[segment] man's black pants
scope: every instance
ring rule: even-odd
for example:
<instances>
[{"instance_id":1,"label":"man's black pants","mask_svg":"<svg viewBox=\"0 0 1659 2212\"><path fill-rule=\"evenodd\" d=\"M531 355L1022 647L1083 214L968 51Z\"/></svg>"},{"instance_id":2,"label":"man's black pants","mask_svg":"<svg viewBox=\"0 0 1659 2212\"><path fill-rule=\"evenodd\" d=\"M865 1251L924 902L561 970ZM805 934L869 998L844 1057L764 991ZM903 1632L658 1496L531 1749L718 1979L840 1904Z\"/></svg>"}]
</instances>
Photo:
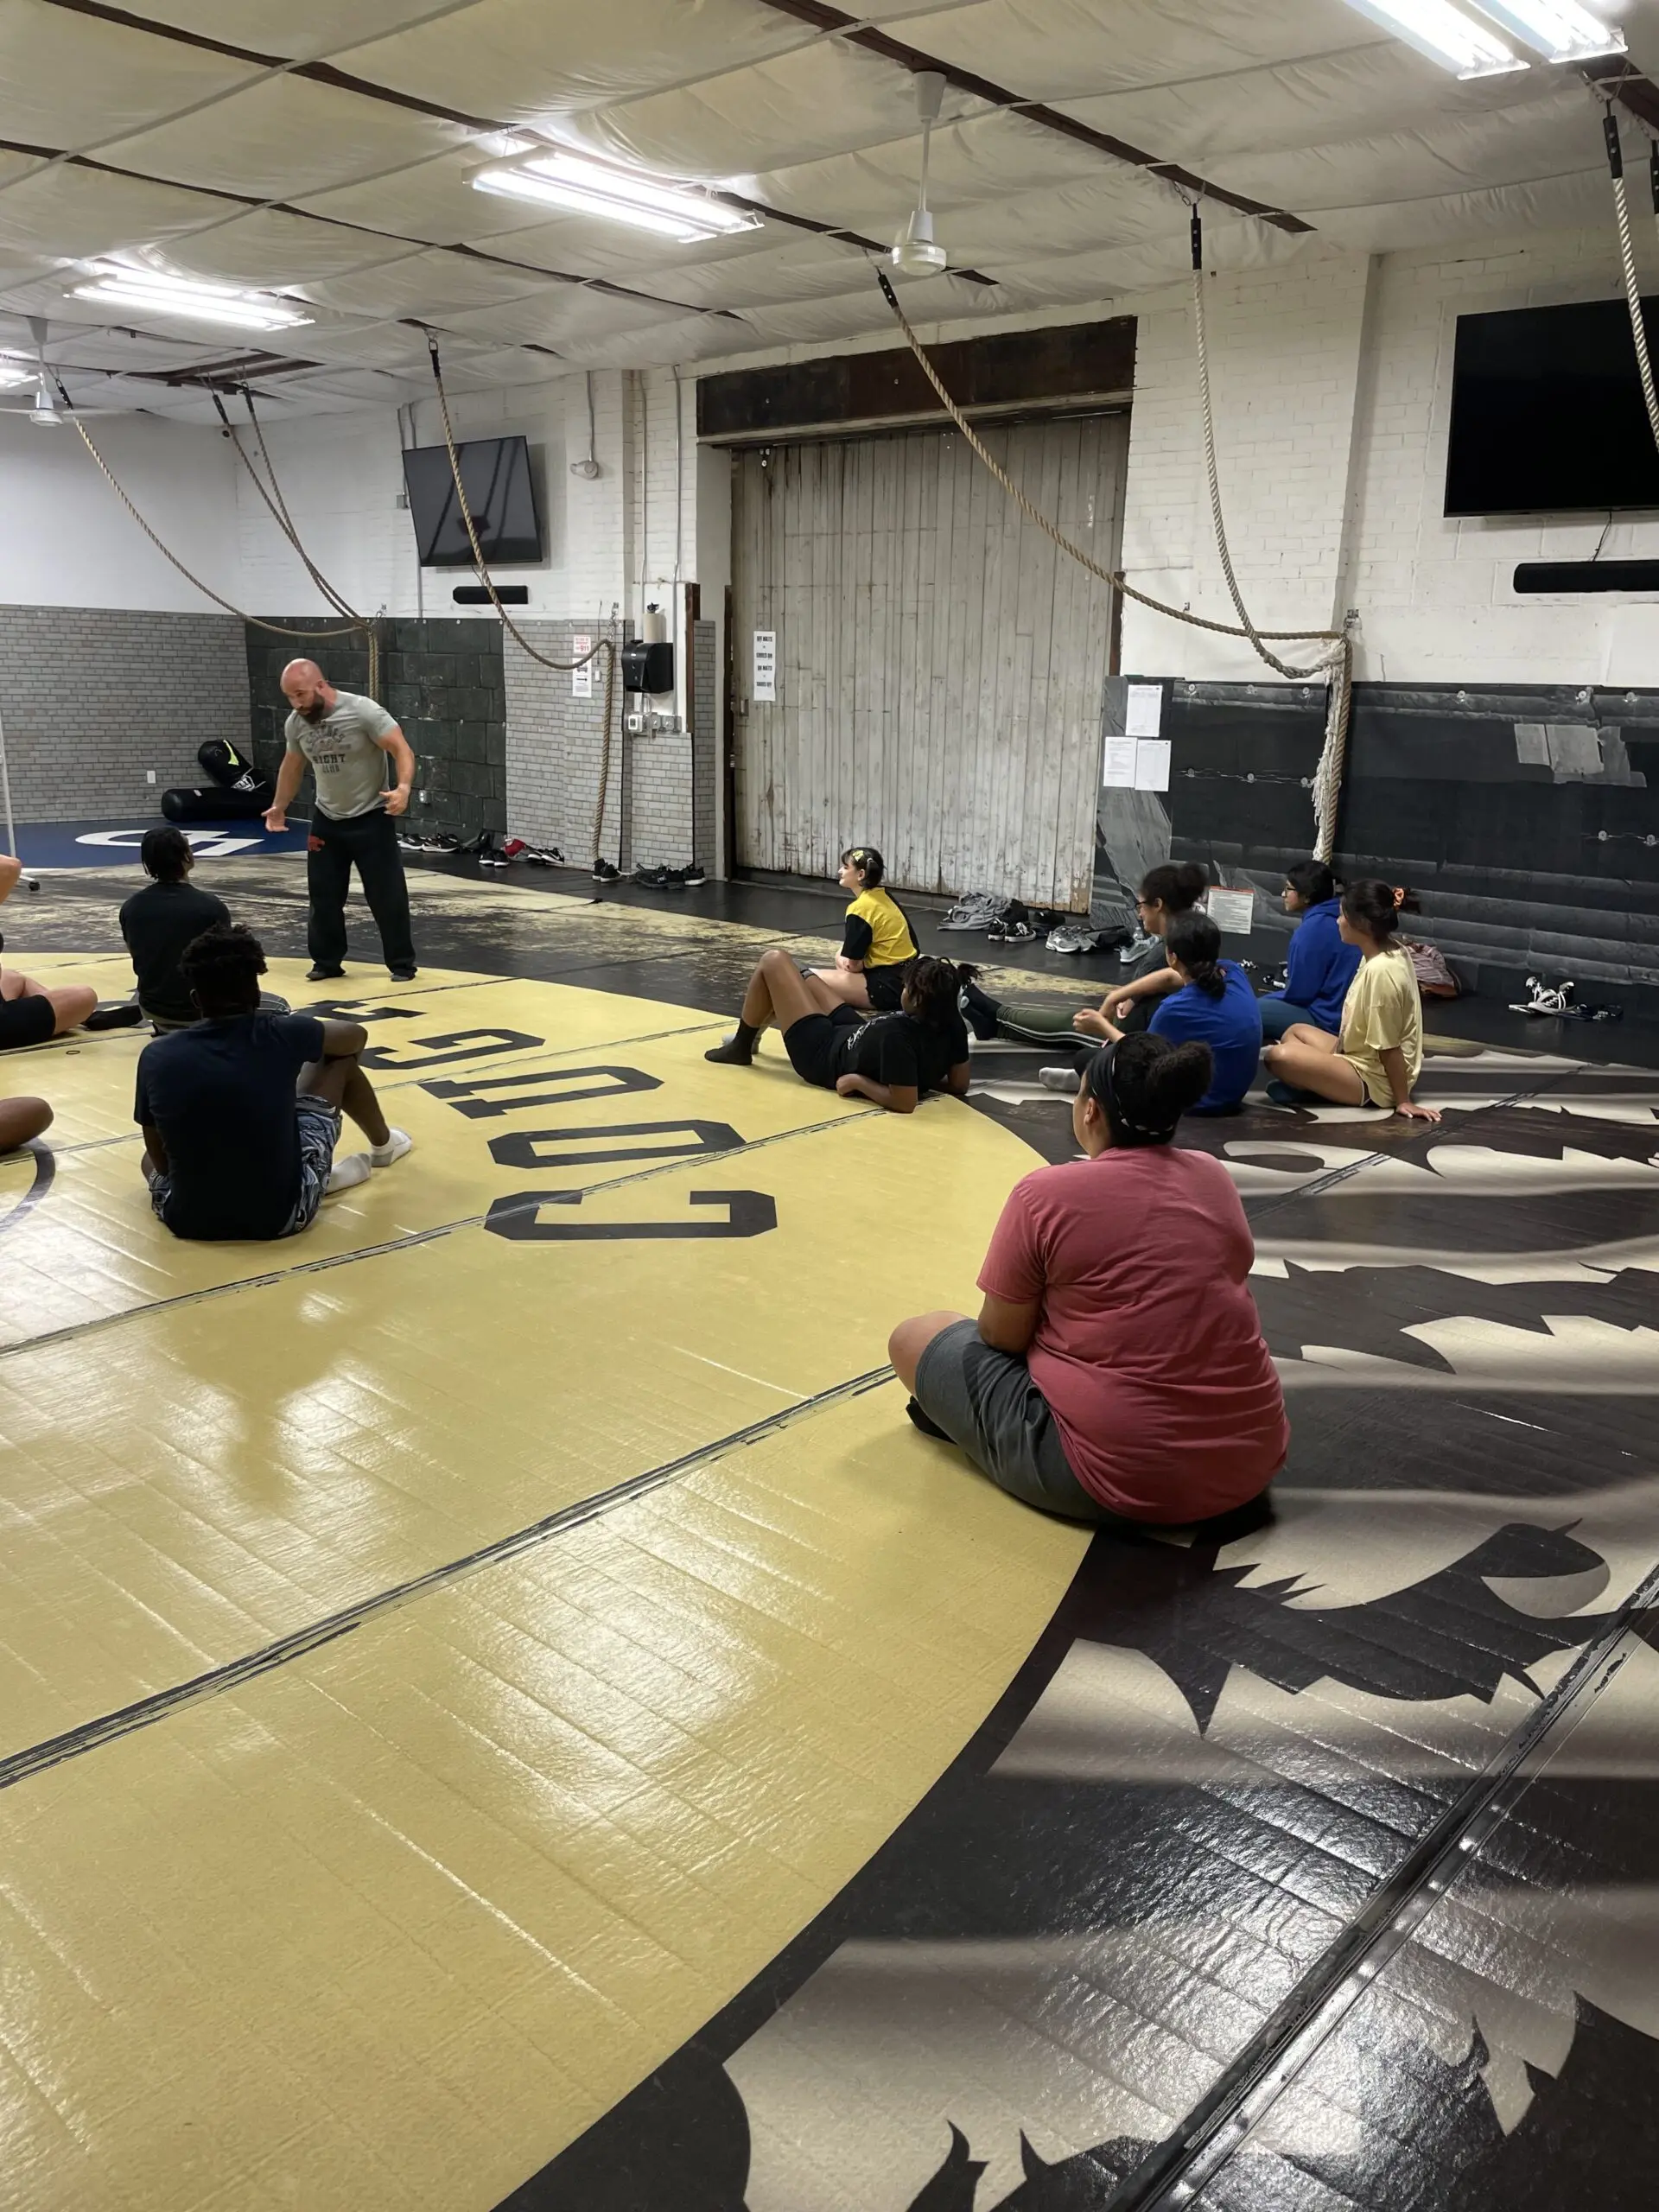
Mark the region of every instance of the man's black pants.
<instances>
[{"instance_id":1,"label":"man's black pants","mask_svg":"<svg viewBox=\"0 0 1659 2212\"><path fill-rule=\"evenodd\" d=\"M308 885L309 899L308 948L314 965L327 969L343 968L347 949L345 908L353 864L356 864L365 899L379 931L386 966L395 972L416 968L406 880L394 820L378 809L364 815L336 821L317 812L311 822L308 855Z\"/></svg>"}]
</instances>

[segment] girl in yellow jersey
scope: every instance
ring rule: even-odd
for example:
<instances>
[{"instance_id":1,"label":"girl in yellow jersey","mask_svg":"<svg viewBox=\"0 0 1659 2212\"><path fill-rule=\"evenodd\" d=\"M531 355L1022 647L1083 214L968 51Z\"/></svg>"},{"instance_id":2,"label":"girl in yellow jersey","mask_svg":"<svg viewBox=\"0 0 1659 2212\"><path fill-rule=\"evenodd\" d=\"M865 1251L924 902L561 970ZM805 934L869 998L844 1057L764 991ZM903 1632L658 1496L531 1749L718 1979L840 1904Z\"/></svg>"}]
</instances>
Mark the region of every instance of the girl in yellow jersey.
<instances>
[{"instance_id":1,"label":"girl in yellow jersey","mask_svg":"<svg viewBox=\"0 0 1659 2212\"><path fill-rule=\"evenodd\" d=\"M906 980L919 950L906 914L883 886L885 867L881 853L870 847L851 847L842 855L838 881L854 895L846 912L843 942L834 969L810 971L836 1001L867 1012L889 1013L900 1009Z\"/></svg>"}]
</instances>

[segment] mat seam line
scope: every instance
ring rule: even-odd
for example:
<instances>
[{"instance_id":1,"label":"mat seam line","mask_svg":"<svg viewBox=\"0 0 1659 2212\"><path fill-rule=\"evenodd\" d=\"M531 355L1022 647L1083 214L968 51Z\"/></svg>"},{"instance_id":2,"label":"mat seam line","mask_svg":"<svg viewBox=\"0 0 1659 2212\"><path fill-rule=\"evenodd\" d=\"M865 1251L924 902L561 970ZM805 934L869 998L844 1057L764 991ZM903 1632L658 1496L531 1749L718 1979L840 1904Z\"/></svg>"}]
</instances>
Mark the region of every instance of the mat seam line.
<instances>
[{"instance_id":1,"label":"mat seam line","mask_svg":"<svg viewBox=\"0 0 1659 2212\"><path fill-rule=\"evenodd\" d=\"M372 1594L223 1665L0 1758L0 1791L155 1724L174 1713L272 1671L423 1597L517 1556L751 1445L828 1406L867 1394L893 1377L890 1364L850 1377L668 1462L609 1486L456 1559Z\"/></svg>"},{"instance_id":2,"label":"mat seam line","mask_svg":"<svg viewBox=\"0 0 1659 2212\"><path fill-rule=\"evenodd\" d=\"M0 1360L114 1329L155 1314L174 1311L415 1248L483 1224L488 1217L487 1211L349 1252L328 1255L225 1284L210 1286L0 1346ZM797 1137L853 1127L869 1121L887 1109L873 1106L834 1118L778 1132L724 1151L671 1157L633 1173L577 1186L584 1196L613 1190L706 1163L709 1169Z\"/></svg>"},{"instance_id":3,"label":"mat seam line","mask_svg":"<svg viewBox=\"0 0 1659 2212\"><path fill-rule=\"evenodd\" d=\"M1637 1623L1659 1603L1659 1567L1650 1568L1600 1635L1584 1648L1563 1678L1426 1833L1395 1873L1376 1889L1239 2055L1168 2138L1105 2198L1102 2212L1153 2212L1179 2190L1190 2200L1187 2176L1209 2155L1198 2185L1202 2186L1248 2135L1250 2122L1240 2119L1249 2097L1270 2088L1273 2098L1330 2037L1361 1991L1354 1989L1328 2022L1320 2018L1392 1933L1407 1938L1450 1883L1431 1887L1439 1869L1473 1853L1505 1815L1501 1800L1531 1754L1590 1687ZM1397 1925L1414 1903L1427 1895L1428 1904L1404 1929Z\"/></svg>"}]
</instances>

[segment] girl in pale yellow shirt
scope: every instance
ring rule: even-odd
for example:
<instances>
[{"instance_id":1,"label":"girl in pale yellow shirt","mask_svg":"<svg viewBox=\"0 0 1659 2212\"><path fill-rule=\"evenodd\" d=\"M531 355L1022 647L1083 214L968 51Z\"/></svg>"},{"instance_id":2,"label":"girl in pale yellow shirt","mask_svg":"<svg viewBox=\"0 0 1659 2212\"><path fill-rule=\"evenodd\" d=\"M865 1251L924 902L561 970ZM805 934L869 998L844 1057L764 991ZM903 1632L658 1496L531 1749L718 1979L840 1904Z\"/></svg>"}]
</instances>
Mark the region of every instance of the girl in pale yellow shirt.
<instances>
[{"instance_id":1,"label":"girl in pale yellow shirt","mask_svg":"<svg viewBox=\"0 0 1659 2212\"><path fill-rule=\"evenodd\" d=\"M1377 1106L1409 1118L1439 1122L1440 1110L1414 1103L1411 1093L1421 1071L1423 1051L1421 999L1409 954L1392 942L1400 918L1392 887L1378 880L1363 880L1350 886L1342 897L1338 924L1341 938L1361 950L1361 963L1343 1003L1339 1034L1333 1037L1305 1023L1293 1026L1280 1043L1268 1046L1262 1058L1271 1077L1292 1089L1344 1104Z\"/></svg>"}]
</instances>

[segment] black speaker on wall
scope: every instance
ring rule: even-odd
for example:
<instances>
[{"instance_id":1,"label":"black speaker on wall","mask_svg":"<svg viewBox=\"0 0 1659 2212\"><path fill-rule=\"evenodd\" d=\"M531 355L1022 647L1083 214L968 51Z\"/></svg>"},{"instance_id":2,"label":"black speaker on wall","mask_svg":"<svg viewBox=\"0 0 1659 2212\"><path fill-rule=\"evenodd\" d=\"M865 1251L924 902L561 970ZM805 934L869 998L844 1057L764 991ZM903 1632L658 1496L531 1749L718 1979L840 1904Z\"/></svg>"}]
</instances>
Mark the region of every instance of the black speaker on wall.
<instances>
[{"instance_id":1,"label":"black speaker on wall","mask_svg":"<svg viewBox=\"0 0 1659 2212\"><path fill-rule=\"evenodd\" d=\"M466 606L492 605L491 592L482 585L474 584L454 587L452 596L454 604ZM527 606L530 599L529 587L522 585L503 584L496 588L494 599L504 606Z\"/></svg>"},{"instance_id":2,"label":"black speaker on wall","mask_svg":"<svg viewBox=\"0 0 1659 2212\"><path fill-rule=\"evenodd\" d=\"M1514 573L1514 588L1517 594L1659 593L1659 562L1649 560L1619 560L1601 562L1592 560L1570 563L1531 563L1517 564Z\"/></svg>"}]
</instances>

